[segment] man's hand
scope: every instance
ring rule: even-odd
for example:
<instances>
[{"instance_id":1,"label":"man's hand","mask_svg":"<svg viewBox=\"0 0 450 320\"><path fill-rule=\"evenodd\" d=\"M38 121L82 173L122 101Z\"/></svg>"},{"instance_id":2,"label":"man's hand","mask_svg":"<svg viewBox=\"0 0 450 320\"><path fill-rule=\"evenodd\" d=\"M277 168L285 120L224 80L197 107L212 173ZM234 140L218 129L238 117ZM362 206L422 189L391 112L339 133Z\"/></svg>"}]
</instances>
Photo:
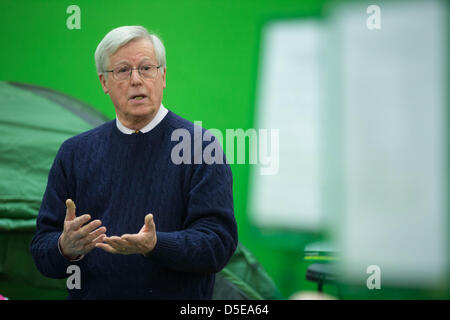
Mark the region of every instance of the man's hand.
<instances>
[{"instance_id":1,"label":"man's hand","mask_svg":"<svg viewBox=\"0 0 450 320\"><path fill-rule=\"evenodd\" d=\"M143 226L140 231L136 234L125 234L120 237L116 236L109 237L105 237L103 240L104 243L97 243L95 246L113 254L122 254L126 255L131 254L141 254L145 255L153 250L157 242L155 225L153 219L153 215L148 213L145 217L145 221Z\"/></svg>"},{"instance_id":2,"label":"man's hand","mask_svg":"<svg viewBox=\"0 0 450 320\"><path fill-rule=\"evenodd\" d=\"M90 215L86 214L76 218L75 209L75 203L70 199L66 199L66 215L64 223L64 229L59 240L59 244L62 254L68 259L73 260L82 255L86 254L92 250L98 242L101 242L105 236L106 228L104 227L97 228L102 225L100 220L95 220L87 224L91 218Z\"/></svg>"}]
</instances>

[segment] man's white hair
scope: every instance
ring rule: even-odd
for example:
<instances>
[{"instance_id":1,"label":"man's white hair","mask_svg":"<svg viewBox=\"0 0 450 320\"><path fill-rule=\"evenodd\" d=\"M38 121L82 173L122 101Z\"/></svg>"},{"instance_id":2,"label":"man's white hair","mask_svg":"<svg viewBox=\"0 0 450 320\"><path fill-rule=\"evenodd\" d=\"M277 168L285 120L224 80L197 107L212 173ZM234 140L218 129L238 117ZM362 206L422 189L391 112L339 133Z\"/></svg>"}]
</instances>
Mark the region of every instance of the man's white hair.
<instances>
[{"instance_id":1,"label":"man's white hair","mask_svg":"<svg viewBox=\"0 0 450 320\"><path fill-rule=\"evenodd\" d=\"M147 32L147 29L141 26L123 26L111 30L101 41L97 47L95 54L96 69L98 74L107 74L106 72L109 61L109 57L115 53L118 49L135 39L145 38L150 40L153 46L155 53L158 65L162 67L162 70L166 68L166 63L165 48L161 40L155 34Z\"/></svg>"}]
</instances>

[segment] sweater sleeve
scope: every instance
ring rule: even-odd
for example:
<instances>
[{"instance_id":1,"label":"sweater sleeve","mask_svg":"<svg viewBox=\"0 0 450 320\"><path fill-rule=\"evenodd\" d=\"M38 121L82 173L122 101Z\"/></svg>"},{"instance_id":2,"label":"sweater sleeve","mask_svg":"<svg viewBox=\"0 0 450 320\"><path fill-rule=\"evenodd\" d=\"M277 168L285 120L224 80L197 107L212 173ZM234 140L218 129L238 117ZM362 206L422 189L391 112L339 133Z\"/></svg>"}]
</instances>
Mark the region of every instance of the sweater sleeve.
<instances>
[{"instance_id":1,"label":"sweater sleeve","mask_svg":"<svg viewBox=\"0 0 450 320\"><path fill-rule=\"evenodd\" d=\"M174 232L157 232L157 244L148 257L153 260L163 264L167 267L182 272L192 272L213 273L218 272L225 267L237 247L237 227L234 215L232 187L232 174L229 166L226 162L222 164L201 164L192 166L193 173L190 180L189 189L187 193L187 214L183 230Z\"/></svg>"},{"instance_id":2,"label":"sweater sleeve","mask_svg":"<svg viewBox=\"0 0 450 320\"><path fill-rule=\"evenodd\" d=\"M69 197L67 178L63 163L68 154L67 149L65 144L63 144L57 154L49 173L47 185L38 215L36 225L36 232L30 244L30 251L35 264L38 270L44 275L51 278L63 278L67 277L66 271L68 266L75 263L68 260L61 255L58 245L58 240L63 230L66 207L65 209L65 199Z\"/></svg>"}]
</instances>

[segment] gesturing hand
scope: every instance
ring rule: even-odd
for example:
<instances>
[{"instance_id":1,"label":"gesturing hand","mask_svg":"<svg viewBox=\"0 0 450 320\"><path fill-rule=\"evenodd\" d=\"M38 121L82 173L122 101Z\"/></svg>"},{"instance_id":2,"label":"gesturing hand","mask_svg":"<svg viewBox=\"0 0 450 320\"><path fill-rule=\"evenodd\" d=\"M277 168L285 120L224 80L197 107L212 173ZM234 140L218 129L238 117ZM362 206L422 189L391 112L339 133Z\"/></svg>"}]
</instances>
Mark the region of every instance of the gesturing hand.
<instances>
[{"instance_id":1,"label":"gesturing hand","mask_svg":"<svg viewBox=\"0 0 450 320\"><path fill-rule=\"evenodd\" d=\"M91 250L95 248L96 243L101 242L105 236L106 228L102 227L98 228L101 224L101 220L95 220L87 224L91 218L90 215L86 214L76 218L75 209L76 209L75 204L71 199L66 199L66 214L63 231L59 240L59 245L63 255L68 259L72 260L91 251Z\"/></svg>"},{"instance_id":2,"label":"gesturing hand","mask_svg":"<svg viewBox=\"0 0 450 320\"><path fill-rule=\"evenodd\" d=\"M120 237L116 236L108 237L103 238L103 243L96 243L95 246L113 254L122 254L126 255L131 254L146 254L153 250L155 246L157 241L155 225L153 219L153 215L148 213L145 217L144 225L137 234L125 234Z\"/></svg>"}]
</instances>

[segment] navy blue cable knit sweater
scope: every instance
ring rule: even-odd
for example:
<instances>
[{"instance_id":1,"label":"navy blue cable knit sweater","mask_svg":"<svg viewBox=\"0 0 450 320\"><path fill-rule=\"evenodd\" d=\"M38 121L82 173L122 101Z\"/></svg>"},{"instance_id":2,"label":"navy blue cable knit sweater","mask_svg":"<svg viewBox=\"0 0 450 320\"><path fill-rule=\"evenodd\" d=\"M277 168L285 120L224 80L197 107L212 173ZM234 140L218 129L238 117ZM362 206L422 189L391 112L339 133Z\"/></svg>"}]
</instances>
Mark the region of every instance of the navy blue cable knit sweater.
<instances>
[{"instance_id":1,"label":"navy blue cable knit sweater","mask_svg":"<svg viewBox=\"0 0 450 320\"><path fill-rule=\"evenodd\" d=\"M211 299L216 273L220 271L230 259L237 245L237 228L234 216L232 189L232 174L228 164L188 164L175 165L171 160L171 150L179 141L170 141L173 129L186 128L194 138L194 124L169 111L163 120L153 129L146 133L127 135L120 132L113 121L69 139L63 143L55 159L48 178L48 183L37 219L37 231L31 242L31 253L38 270L47 277L64 278L68 276L66 272L69 265L79 265L81 272L81 289L68 290L70 299ZM88 213L93 219L100 219L106 228L108 236L137 233L143 225L145 214L153 213L157 234L157 245L148 256L111 254L97 248L86 254L82 260L74 262L65 259L58 250L58 239L62 231L66 211L65 202L70 197L76 204L76 216Z\"/></svg>"}]
</instances>

